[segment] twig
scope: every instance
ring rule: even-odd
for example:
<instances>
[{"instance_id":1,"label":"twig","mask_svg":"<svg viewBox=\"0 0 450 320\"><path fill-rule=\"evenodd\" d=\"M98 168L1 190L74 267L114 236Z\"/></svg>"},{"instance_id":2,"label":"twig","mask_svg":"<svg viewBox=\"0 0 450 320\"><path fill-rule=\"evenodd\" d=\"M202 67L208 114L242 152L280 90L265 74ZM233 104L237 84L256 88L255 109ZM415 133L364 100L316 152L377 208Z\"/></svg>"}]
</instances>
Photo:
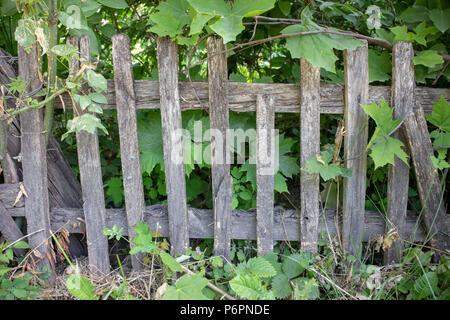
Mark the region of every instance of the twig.
<instances>
[{"instance_id":1,"label":"twig","mask_svg":"<svg viewBox=\"0 0 450 320\"><path fill-rule=\"evenodd\" d=\"M436 78L433 82L432 85L436 85L437 82L442 75L444 73L450 62L450 61L447 61L443 68L442 68L440 72Z\"/></svg>"}]
</instances>

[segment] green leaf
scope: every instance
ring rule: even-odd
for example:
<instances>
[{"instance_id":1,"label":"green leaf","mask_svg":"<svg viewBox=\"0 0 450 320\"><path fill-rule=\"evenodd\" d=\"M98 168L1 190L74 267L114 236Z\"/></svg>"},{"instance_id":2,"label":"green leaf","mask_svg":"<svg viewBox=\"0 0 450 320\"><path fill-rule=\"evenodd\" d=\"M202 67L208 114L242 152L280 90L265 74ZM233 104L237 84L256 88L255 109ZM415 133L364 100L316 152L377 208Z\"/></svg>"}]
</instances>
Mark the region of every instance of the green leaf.
<instances>
[{"instance_id":1,"label":"green leaf","mask_svg":"<svg viewBox=\"0 0 450 320\"><path fill-rule=\"evenodd\" d=\"M229 283L232 290L242 299L257 300L268 298L269 294L259 278L246 274L240 274L232 279Z\"/></svg>"},{"instance_id":2,"label":"green leaf","mask_svg":"<svg viewBox=\"0 0 450 320\"><path fill-rule=\"evenodd\" d=\"M212 30L222 37L225 44L226 43L236 40L236 36L242 32L245 29L242 23L242 17L234 15L229 15L220 18L219 20L210 26Z\"/></svg>"},{"instance_id":3,"label":"green leaf","mask_svg":"<svg viewBox=\"0 0 450 320\"><path fill-rule=\"evenodd\" d=\"M410 32L407 31L407 26L405 25L401 25L403 26L398 26L392 27L390 28L391 32L395 35L394 38L394 43L397 42L402 41L409 42L413 42L415 37L414 33Z\"/></svg>"},{"instance_id":4,"label":"green leaf","mask_svg":"<svg viewBox=\"0 0 450 320\"><path fill-rule=\"evenodd\" d=\"M450 28L450 7L449 9L443 10L438 9L434 9L429 12L429 17L433 22L436 27L443 33L448 29Z\"/></svg>"},{"instance_id":5,"label":"green leaf","mask_svg":"<svg viewBox=\"0 0 450 320\"><path fill-rule=\"evenodd\" d=\"M257 277L272 277L276 275L276 272L274 268L270 263L270 262L265 259L262 257L257 257L249 259L245 265L245 273L250 274Z\"/></svg>"},{"instance_id":6,"label":"green leaf","mask_svg":"<svg viewBox=\"0 0 450 320\"><path fill-rule=\"evenodd\" d=\"M160 37L169 36L173 38L179 34L183 33L182 25L181 25L179 20L176 19L170 11L162 13L163 12L158 12L151 15L150 16L151 21L155 24L148 30L155 33Z\"/></svg>"},{"instance_id":7,"label":"green leaf","mask_svg":"<svg viewBox=\"0 0 450 320\"><path fill-rule=\"evenodd\" d=\"M303 170L309 173L319 173L323 180L326 181L333 179L337 176L347 177L351 177L352 173L351 169L345 168L340 165L333 163L331 163L333 159L333 152L330 150L324 149L326 150L321 151L321 155L318 157L314 157L306 161L305 166Z\"/></svg>"},{"instance_id":8,"label":"green leaf","mask_svg":"<svg viewBox=\"0 0 450 320\"><path fill-rule=\"evenodd\" d=\"M106 182L107 186L106 194L111 197L116 207L120 205L123 201L124 197L123 183L121 178L116 177L112 177L114 178L111 178Z\"/></svg>"},{"instance_id":9,"label":"green leaf","mask_svg":"<svg viewBox=\"0 0 450 320\"><path fill-rule=\"evenodd\" d=\"M440 129L449 133L450 133L450 106L444 97L442 95L439 101L434 103L434 106L433 111L431 115L426 115L426 119L432 124L436 126Z\"/></svg>"},{"instance_id":10,"label":"green leaf","mask_svg":"<svg viewBox=\"0 0 450 320\"><path fill-rule=\"evenodd\" d=\"M417 279L414 284L413 291L415 298L418 300L431 296L435 296L438 290L438 278L435 272L427 272Z\"/></svg>"},{"instance_id":11,"label":"green leaf","mask_svg":"<svg viewBox=\"0 0 450 320\"><path fill-rule=\"evenodd\" d=\"M279 172L277 172L274 177L274 189L275 191L280 193L284 192L289 193L289 191L286 182L286 178Z\"/></svg>"},{"instance_id":12,"label":"green leaf","mask_svg":"<svg viewBox=\"0 0 450 320\"><path fill-rule=\"evenodd\" d=\"M442 170L450 167L450 165L445 159L441 159L434 157L436 156L431 156L431 159L434 167L439 170Z\"/></svg>"},{"instance_id":13,"label":"green leaf","mask_svg":"<svg viewBox=\"0 0 450 320\"><path fill-rule=\"evenodd\" d=\"M51 49L52 52L59 56L64 56L62 57L70 58L73 56L78 56L78 49L74 46L66 44L59 44L61 45L57 45L52 48Z\"/></svg>"},{"instance_id":14,"label":"green leaf","mask_svg":"<svg viewBox=\"0 0 450 320\"><path fill-rule=\"evenodd\" d=\"M30 247L27 242L20 240L22 241L19 241L13 245L13 248L20 249L26 249L30 248Z\"/></svg>"},{"instance_id":15,"label":"green leaf","mask_svg":"<svg viewBox=\"0 0 450 320\"><path fill-rule=\"evenodd\" d=\"M76 275L71 275L66 278L66 286L69 292L76 298L80 300L98 300L99 297L95 297L95 291L94 287L89 280L85 278L78 274L74 274Z\"/></svg>"},{"instance_id":16,"label":"green leaf","mask_svg":"<svg viewBox=\"0 0 450 320\"><path fill-rule=\"evenodd\" d=\"M186 274L180 278L176 281L175 286L169 286L166 291L163 297L164 300L208 300L208 298L204 295L202 291L206 286L209 281L205 278L198 275L192 275Z\"/></svg>"},{"instance_id":17,"label":"green leaf","mask_svg":"<svg viewBox=\"0 0 450 320\"><path fill-rule=\"evenodd\" d=\"M387 164L395 165L394 156L395 155L406 164L408 165L408 155L401 149L405 145L399 140L390 137L380 142L374 147L370 151L370 157L374 160L375 168L381 167Z\"/></svg>"},{"instance_id":18,"label":"green leaf","mask_svg":"<svg viewBox=\"0 0 450 320\"><path fill-rule=\"evenodd\" d=\"M159 164L162 170L164 171L164 166L163 143L162 136L161 117L159 111L150 111L146 117L138 119L138 131L139 143L141 154L141 164L143 172L151 174L155 166Z\"/></svg>"},{"instance_id":19,"label":"green leaf","mask_svg":"<svg viewBox=\"0 0 450 320\"><path fill-rule=\"evenodd\" d=\"M437 51L433 50L426 50L421 52L416 56L412 59L415 65L423 65L428 67L432 67L438 64L440 64L444 62L443 58L442 57Z\"/></svg>"},{"instance_id":20,"label":"green leaf","mask_svg":"<svg viewBox=\"0 0 450 320\"><path fill-rule=\"evenodd\" d=\"M292 289L290 285L288 277L284 274L279 274L273 278L271 285L274 292L276 298L283 299L288 297L291 293Z\"/></svg>"},{"instance_id":21,"label":"green leaf","mask_svg":"<svg viewBox=\"0 0 450 320\"><path fill-rule=\"evenodd\" d=\"M89 98L93 101L97 103L103 104L107 104L107 98L102 94L95 92L89 94Z\"/></svg>"},{"instance_id":22,"label":"green leaf","mask_svg":"<svg viewBox=\"0 0 450 320\"><path fill-rule=\"evenodd\" d=\"M75 102L83 109L81 110L85 110L92 102L89 96L84 96L75 94L74 97Z\"/></svg>"},{"instance_id":23,"label":"green leaf","mask_svg":"<svg viewBox=\"0 0 450 320\"><path fill-rule=\"evenodd\" d=\"M399 18L403 21L407 23L411 23L420 22L427 20L428 20L428 16L429 12L427 8L423 6L411 6L413 7L409 7L400 14Z\"/></svg>"},{"instance_id":24,"label":"green leaf","mask_svg":"<svg viewBox=\"0 0 450 320\"><path fill-rule=\"evenodd\" d=\"M0 276L2 276L11 270L12 268L7 267L2 264L0 264Z\"/></svg>"},{"instance_id":25,"label":"green leaf","mask_svg":"<svg viewBox=\"0 0 450 320\"><path fill-rule=\"evenodd\" d=\"M293 37L286 40L286 48L290 51L293 58L304 58L316 67L320 67L335 74L335 63L338 59L334 53L334 49L342 50L347 49L354 49L362 44L360 41L346 36L327 34L316 34L312 35L309 35ZM302 12L301 16L302 24L290 26L282 30L281 34L287 34L318 30L324 29L312 21L312 15L307 6Z\"/></svg>"},{"instance_id":26,"label":"green leaf","mask_svg":"<svg viewBox=\"0 0 450 320\"><path fill-rule=\"evenodd\" d=\"M107 89L107 80L99 73L97 73L92 70L88 70L87 73L87 80L90 86L96 90L97 91L106 91Z\"/></svg>"},{"instance_id":27,"label":"green leaf","mask_svg":"<svg viewBox=\"0 0 450 320\"><path fill-rule=\"evenodd\" d=\"M432 34L439 32L439 30L435 27L434 26L430 27L426 27L426 23L424 20L423 22L416 26L414 30L415 34L416 33L415 37L415 41L419 43L419 44L426 45L427 43L426 37Z\"/></svg>"},{"instance_id":28,"label":"green leaf","mask_svg":"<svg viewBox=\"0 0 450 320\"><path fill-rule=\"evenodd\" d=\"M18 25L15 31L14 36L15 34L15 39L18 43L18 44L26 49L30 47L34 44L36 39L35 38L33 31L34 30L33 23L34 22L29 19L22 19L18 21Z\"/></svg>"},{"instance_id":29,"label":"green leaf","mask_svg":"<svg viewBox=\"0 0 450 320\"><path fill-rule=\"evenodd\" d=\"M294 299L299 300L314 300L319 298L320 294L317 281L313 278L310 279L306 278L298 278L293 280L294 284Z\"/></svg>"},{"instance_id":30,"label":"green leaf","mask_svg":"<svg viewBox=\"0 0 450 320\"><path fill-rule=\"evenodd\" d=\"M197 12L193 19L193 20L190 27L190 35L196 34L202 32L203 28L209 20L213 18L213 16L212 15L199 13Z\"/></svg>"},{"instance_id":31,"label":"green leaf","mask_svg":"<svg viewBox=\"0 0 450 320\"><path fill-rule=\"evenodd\" d=\"M392 77L390 76L392 69L392 61L390 56L388 52L384 50L379 56L374 49L369 49L368 53L369 59L369 82L380 81L385 81L390 79Z\"/></svg>"},{"instance_id":32,"label":"green leaf","mask_svg":"<svg viewBox=\"0 0 450 320\"><path fill-rule=\"evenodd\" d=\"M95 0L97 1L103 5L111 8L118 9L123 9L128 8L128 5L125 0Z\"/></svg>"},{"instance_id":33,"label":"green leaf","mask_svg":"<svg viewBox=\"0 0 450 320\"><path fill-rule=\"evenodd\" d=\"M101 122L100 119L93 115L88 113L79 116L75 117L67 122L67 127L68 131L62 135L62 139L65 139L69 134L73 132L86 131L93 134L97 128L103 130L107 135L107 131Z\"/></svg>"},{"instance_id":34,"label":"green leaf","mask_svg":"<svg viewBox=\"0 0 450 320\"><path fill-rule=\"evenodd\" d=\"M303 255L299 253L296 253L285 257L282 265L282 269L287 278L291 279L296 277L302 273L305 269L299 262L303 259Z\"/></svg>"},{"instance_id":35,"label":"green leaf","mask_svg":"<svg viewBox=\"0 0 450 320\"><path fill-rule=\"evenodd\" d=\"M160 256L163 262L171 271L176 272L183 272L183 269L179 263L169 254L163 251L160 251Z\"/></svg>"},{"instance_id":36,"label":"green leaf","mask_svg":"<svg viewBox=\"0 0 450 320\"><path fill-rule=\"evenodd\" d=\"M260 15L265 12L273 8L274 6L275 0L255 0L251 1L245 0L236 0L234 4L232 9L232 13L238 16L248 17Z\"/></svg>"},{"instance_id":37,"label":"green leaf","mask_svg":"<svg viewBox=\"0 0 450 320\"><path fill-rule=\"evenodd\" d=\"M188 0L189 4L199 13L214 16L218 15L223 16L227 15L231 13L231 8L229 4L229 3L222 0Z\"/></svg>"}]
</instances>

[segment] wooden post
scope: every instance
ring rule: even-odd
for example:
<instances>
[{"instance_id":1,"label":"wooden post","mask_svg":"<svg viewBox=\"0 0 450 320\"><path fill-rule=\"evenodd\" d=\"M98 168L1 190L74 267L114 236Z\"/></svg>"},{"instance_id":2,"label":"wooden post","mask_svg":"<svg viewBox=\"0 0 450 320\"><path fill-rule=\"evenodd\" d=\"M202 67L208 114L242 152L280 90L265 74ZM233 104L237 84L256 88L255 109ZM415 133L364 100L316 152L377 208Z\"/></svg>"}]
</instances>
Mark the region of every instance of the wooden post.
<instances>
[{"instance_id":1,"label":"wooden post","mask_svg":"<svg viewBox=\"0 0 450 320\"><path fill-rule=\"evenodd\" d=\"M273 221L274 199L274 180L275 156L279 155L275 152L274 119L275 118L274 105L274 97L265 95L258 95L256 107L256 123L257 137L256 154L257 158L256 167L257 173L256 177L257 185L257 247L258 255L264 256L267 253L273 251Z\"/></svg>"},{"instance_id":2,"label":"wooden post","mask_svg":"<svg viewBox=\"0 0 450 320\"><path fill-rule=\"evenodd\" d=\"M178 55L176 43L166 37L157 39L159 82L161 109L161 114L164 154L165 176L169 218L171 250L171 255L184 254L189 245L188 220L184 161L181 128L182 130L180 99L178 85Z\"/></svg>"},{"instance_id":3,"label":"wooden post","mask_svg":"<svg viewBox=\"0 0 450 320\"><path fill-rule=\"evenodd\" d=\"M128 232L130 240L137 235L134 228L137 223L143 221L145 208L142 174L140 162L140 153L138 139L136 110L135 105L135 96L129 37L123 34L119 34L112 37L113 46L112 51L113 57L115 92L120 143L122 168L124 189L128 228ZM144 257L143 254L131 255L132 266L134 270L140 270L144 265L139 261Z\"/></svg>"},{"instance_id":4,"label":"wooden post","mask_svg":"<svg viewBox=\"0 0 450 320\"><path fill-rule=\"evenodd\" d=\"M23 235L21 231L11 216L0 199L0 231L5 240L9 242L13 242L23 237ZM27 252L23 249L13 249L15 254L19 256L22 256Z\"/></svg>"},{"instance_id":5,"label":"wooden post","mask_svg":"<svg viewBox=\"0 0 450 320\"><path fill-rule=\"evenodd\" d=\"M415 87L414 66L412 60L414 53L411 43L403 42L398 42L394 44L392 56L393 63L391 105L394 107L393 119L403 119L412 111L415 102L414 91ZM387 232L392 228L396 228L399 236L403 238L406 236L404 232L408 198L409 174L409 166L395 156L395 166L389 165L388 178L388 192L387 217L390 223L387 223ZM385 253L384 259L386 264L400 261L403 244L401 241L396 241ZM399 139L406 145L403 126L391 136ZM410 150L405 150L408 154Z\"/></svg>"},{"instance_id":6,"label":"wooden post","mask_svg":"<svg viewBox=\"0 0 450 320\"><path fill-rule=\"evenodd\" d=\"M86 224L87 243L89 264L91 272L106 274L110 271L108 244L107 237L103 235L103 230L106 226L105 222L106 216L104 194L100 159L100 155L97 132L92 134L86 131L76 132L78 159L83 200L83 206ZM75 37L69 37L68 43L78 47L79 44L80 53L80 57L90 62L90 57L89 36L82 36L81 38ZM82 111L78 106L74 106L74 113L81 115ZM80 68L76 65L80 63L75 60L71 67L76 69Z\"/></svg>"},{"instance_id":7,"label":"wooden post","mask_svg":"<svg viewBox=\"0 0 450 320\"><path fill-rule=\"evenodd\" d=\"M352 177L344 179L343 202L343 246L345 250L356 257L360 257L362 248L362 237L364 229L365 196L366 194L366 179L367 157L365 152L368 140L368 118L360 104L367 104L368 98L369 79L368 68L368 54L367 41L363 46L359 47L354 50L344 50L344 74L345 78L344 107L344 128L347 134L344 139L345 158L350 159L345 161L345 167L352 170Z\"/></svg>"},{"instance_id":8,"label":"wooden post","mask_svg":"<svg viewBox=\"0 0 450 320\"><path fill-rule=\"evenodd\" d=\"M423 109L419 108L414 114L410 114L405 120L404 124L405 128L407 142L411 153L414 166L419 194L423 209L422 214L424 223L426 227L428 239L430 239L429 244L434 248L445 250L449 248L449 235L441 234L440 229L449 232L445 229L446 205L442 192L442 186L437 169L433 165L431 158L433 154L433 150ZM436 251L436 257L440 257L440 253ZM415 232L410 240L414 241Z\"/></svg>"},{"instance_id":9,"label":"wooden post","mask_svg":"<svg viewBox=\"0 0 450 320\"><path fill-rule=\"evenodd\" d=\"M230 164L226 162L230 159L230 151L227 146L229 142L228 136L229 122L229 115L227 93L228 78L227 61L223 40L215 37L209 37L207 41L208 61L208 72L210 115L211 143L212 197L213 201L214 223L214 254L229 259L230 254L231 228L232 196L232 188L233 182L230 173Z\"/></svg>"},{"instance_id":10,"label":"wooden post","mask_svg":"<svg viewBox=\"0 0 450 320\"><path fill-rule=\"evenodd\" d=\"M27 233L37 232L29 236L28 241L31 248L36 248L35 258L39 261L38 266L41 268L45 267L52 272L49 280L51 284L55 280L53 255L51 244L49 204L47 173L46 151L44 133L44 122L42 110L28 110L20 114L21 130L22 160L23 180L25 189L28 195L25 199L25 214L27 222ZM19 46L18 50L19 64L19 74L24 80L28 81L27 91L32 92L40 87L39 71L37 47L34 45L29 49L29 53L23 48Z\"/></svg>"},{"instance_id":11,"label":"wooden post","mask_svg":"<svg viewBox=\"0 0 450 320\"><path fill-rule=\"evenodd\" d=\"M300 159L301 167L304 167L307 160L320 155L320 68L312 66L307 60L300 58L301 75L300 90ZM300 233L301 249L314 254L318 249L319 222L320 210L320 198L319 185L320 179L319 174L312 174L302 171L300 178L300 199L301 203L300 222Z\"/></svg>"}]
</instances>

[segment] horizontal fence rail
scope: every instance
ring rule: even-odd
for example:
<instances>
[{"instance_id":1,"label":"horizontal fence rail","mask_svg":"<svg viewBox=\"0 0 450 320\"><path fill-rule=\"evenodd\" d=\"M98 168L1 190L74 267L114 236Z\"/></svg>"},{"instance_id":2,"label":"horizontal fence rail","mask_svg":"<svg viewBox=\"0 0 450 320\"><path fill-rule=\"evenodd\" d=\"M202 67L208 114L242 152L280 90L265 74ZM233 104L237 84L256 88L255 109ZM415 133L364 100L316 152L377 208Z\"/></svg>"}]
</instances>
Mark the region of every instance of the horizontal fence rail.
<instances>
[{"instance_id":1,"label":"horizontal fence rail","mask_svg":"<svg viewBox=\"0 0 450 320\"><path fill-rule=\"evenodd\" d=\"M413 241L424 241L429 231L448 230L450 219L441 208L438 218L439 228L431 224L431 216L436 204L428 204L423 189L430 185L439 197L438 183L430 183L436 172L427 164L425 176L417 163L422 155L417 147L419 140L431 150L425 133L412 133L418 125L427 128L422 114L431 112L434 103L442 96L450 101L450 89L440 89L415 87L410 44L398 42L393 47L393 87L368 85L368 55L367 44L344 52L344 86L320 83L320 69L301 58L301 84L272 84L228 82L226 54L216 54L225 50L223 40L212 37L208 38L208 81L191 83L178 81L178 60L177 45L168 38L159 38L157 44L159 81L133 81L129 38L124 35L115 35L113 39L114 80L108 80L107 101L103 109L117 109L125 199L125 209L105 209L97 133L78 132L76 136L83 198L83 209L63 208L51 208L47 229L56 230L63 227L72 233L87 233L90 266L106 274L109 269L108 244L102 230L115 224L124 228L124 235L134 236L133 226L140 221L148 223L149 227L170 238L172 255L183 254L189 245L189 238L214 238L214 254L229 259L231 239L257 240L258 254L263 255L273 250L273 240L300 241L300 248L313 253L317 252L319 236L323 233L340 237L345 248L358 257L361 251L361 243L374 240L392 229L396 229L401 237ZM344 114L345 139L344 144L345 166L353 170L353 177L344 179L343 213L320 208L320 176L302 171L300 175L300 210L288 210L274 206L274 171L268 170L274 166L271 132L274 128L275 112L300 113L300 163L303 168L306 161L320 154L320 114ZM365 203L367 156L365 152L368 138L367 117L360 104L380 103L383 99L395 106L395 118L415 113L416 119L410 119L401 136L412 151L411 156L418 178L420 198L424 207L424 228L417 223L418 213L407 211L409 168L400 162L389 168L388 197L388 209L386 215L379 212L365 211ZM181 112L190 109L204 109L209 112L211 133L211 181L213 206L212 210L191 208L187 205L184 163L175 162L173 156L183 159L182 137L174 134L181 126ZM227 137L229 126L229 111L256 112L257 210L232 210L233 181L230 172L230 147L217 137ZM137 130L136 111L140 109L160 109L164 152L165 178L168 204L145 206ZM30 208L23 199L14 204L19 190L19 184L0 185L0 199L11 216L30 216ZM68 42L80 48L81 56L89 60L89 37L69 37ZM61 101L56 99L56 107L79 109L66 94ZM400 243L389 249L385 259L389 262L396 261ZM140 269L139 255L132 259L133 269ZM48 216L48 209L43 207L39 217ZM79 61L72 61L72 68L79 69ZM25 182L32 174L25 172ZM442 247L440 240L435 245Z\"/></svg>"}]
</instances>

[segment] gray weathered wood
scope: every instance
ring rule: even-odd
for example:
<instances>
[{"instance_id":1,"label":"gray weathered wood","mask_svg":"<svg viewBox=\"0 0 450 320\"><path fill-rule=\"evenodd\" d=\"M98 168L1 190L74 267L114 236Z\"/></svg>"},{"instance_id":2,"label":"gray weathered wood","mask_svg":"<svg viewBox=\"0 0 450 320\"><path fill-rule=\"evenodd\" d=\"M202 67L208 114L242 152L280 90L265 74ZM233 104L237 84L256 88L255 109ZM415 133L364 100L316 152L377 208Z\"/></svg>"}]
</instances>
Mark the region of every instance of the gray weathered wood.
<instances>
[{"instance_id":1,"label":"gray weathered wood","mask_svg":"<svg viewBox=\"0 0 450 320\"><path fill-rule=\"evenodd\" d=\"M207 41L208 61L209 107L211 135L211 161L212 183L212 193L214 217L214 254L228 259L230 255L231 227L232 195L232 179L230 173L230 150L228 146L229 141L227 132L229 128L228 95L227 81L228 77L227 62L227 58L225 53L217 54L225 50L225 46L221 38L209 37Z\"/></svg>"},{"instance_id":2,"label":"gray weathered wood","mask_svg":"<svg viewBox=\"0 0 450 320\"><path fill-rule=\"evenodd\" d=\"M181 117L181 109L179 101L178 78L178 52L176 43L167 38L158 38L157 44L158 58L158 66L160 86L162 131L163 141L165 173L166 188L169 212L171 255L184 254L189 244L185 172L181 130L182 126Z\"/></svg>"},{"instance_id":3,"label":"gray weathered wood","mask_svg":"<svg viewBox=\"0 0 450 320\"><path fill-rule=\"evenodd\" d=\"M255 112L257 95L262 93L277 97L275 104L275 112L290 113L299 113L300 84L273 83L241 83L228 81L228 93L229 109L238 112ZM194 87L204 107L208 106L208 82L195 82L191 83L180 81L179 85L181 110L200 109L200 105L192 87ZM342 85L321 83L320 95L321 97L320 112L326 114L344 114L344 101ZM146 80L135 80L136 109L158 109L160 105L159 86L158 81ZM433 103L439 100L441 95L450 101L450 88L435 88L417 87L415 91L417 102L422 105L426 113L430 113L433 107ZM379 104L383 98L389 102L391 94L391 88L387 86L369 86L368 104L375 102ZM108 90L106 96L109 104L101 106L105 109L115 109L114 82L108 79ZM63 95L66 108L71 108L72 104L69 95ZM63 107L58 98L56 104L57 109Z\"/></svg>"},{"instance_id":4,"label":"gray weathered wood","mask_svg":"<svg viewBox=\"0 0 450 320\"><path fill-rule=\"evenodd\" d=\"M392 62L393 67L392 74L392 87L391 104L394 108L393 115L394 119L403 119L412 111L415 103L414 90L415 86L414 67L412 60L414 53L411 43L401 42L397 42L393 47ZM388 178L388 192L387 217L391 224L387 224L387 231L395 227L400 237L405 238L404 226L408 201L409 171L409 167L401 160L395 157L395 165L389 165ZM385 263L399 262L401 258L401 251L404 244L400 241L395 241L391 248L385 251ZM406 145L404 134L403 126L391 136L399 139Z\"/></svg>"},{"instance_id":5,"label":"gray weathered wood","mask_svg":"<svg viewBox=\"0 0 450 320\"><path fill-rule=\"evenodd\" d=\"M275 241L299 241L299 229L298 212L294 210L286 210L280 207L274 207L274 222L273 237ZM81 233L85 231L83 209L69 208L54 208L51 212L51 224L54 231L62 227L72 233ZM189 232L190 238L214 238L214 219L212 210L206 209L197 209L188 207L189 221ZM232 214L231 239L256 240L256 210L233 210ZM150 230L158 230L165 237L169 237L169 220L166 205L158 204L146 207L143 221L149 225ZM366 226L362 241L374 240L385 233L385 220L379 212L365 211L365 219ZM125 209L107 209L106 226L112 228L115 223L119 228L124 227L124 236L128 235L127 221ZM324 233L329 232L331 237L336 236L336 221L335 210L327 209L321 217L320 232ZM417 212L408 211L406 222L406 233L412 233L416 228ZM24 216L24 207L20 208L7 209L14 218ZM415 242L422 242L425 238L424 230L420 225L415 234ZM450 224L450 218L446 216L446 224ZM340 216L338 220L339 226L341 222Z\"/></svg>"},{"instance_id":6,"label":"gray weathered wood","mask_svg":"<svg viewBox=\"0 0 450 320\"><path fill-rule=\"evenodd\" d=\"M0 201L0 231L4 239L9 242L13 242L23 237L23 234L6 208L5 207L2 201ZM26 251L23 249L13 249L16 255L20 256L24 255Z\"/></svg>"},{"instance_id":7,"label":"gray weathered wood","mask_svg":"<svg viewBox=\"0 0 450 320\"><path fill-rule=\"evenodd\" d=\"M305 166L306 161L320 154L320 68L312 66L309 62L302 58L300 61L301 74L300 91L300 159L301 168ZM300 226L300 233L301 249L312 253L316 253L318 249L319 221L320 211L319 173L312 174L302 171L300 178L300 201L301 205Z\"/></svg>"},{"instance_id":8,"label":"gray weathered wood","mask_svg":"<svg viewBox=\"0 0 450 320\"><path fill-rule=\"evenodd\" d=\"M342 235L344 249L348 252L355 256L360 256L362 248L362 237L364 229L364 218L366 187L367 156L365 150L367 146L368 134L368 118L360 104L367 104L368 96L369 80L367 41L363 46L359 47L354 50L344 50L344 69L345 83L344 100L345 102L344 113L345 128L346 134L344 138L344 154L346 159L345 163L345 167L352 170L352 177L344 179L343 202L343 224Z\"/></svg>"},{"instance_id":9,"label":"gray weathered wood","mask_svg":"<svg viewBox=\"0 0 450 320\"><path fill-rule=\"evenodd\" d=\"M428 233L429 243L432 247L442 250L449 249L449 239L448 235L442 234L441 230L447 233L448 231L443 228L445 225L444 220L446 216L446 203L442 193L442 186L437 169L433 165L431 158L433 155L433 149L429 134L426 120L422 109L420 107L415 113L408 116L404 122L406 137L411 154L412 162L414 166L419 195L423 207L422 216ZM438 256L440 252L436 252Z\"/></svg>"},{"instance_id":10,"label":"gray weathered wood","mask_svg":"<svg viewBox=\"0 0 450 320\"><path fill-rule=\"evenodd\" d=\"M44 124L42 110L28 110L20 114L21 130L22 159L23 181L25 189L28 195L25 199L25 212L27 223L27 233L38 232L30 235L28 239L30 247L36 250L39 254L35 256L39 262L38 266L42 268L45 267L52 271L49 280L52 283L55 279L54 264L50 239L50 227L49 204L47 177L46 150L44 136ZM29 92L36 90L40 87L39 68L37 47L34 44L27 53L22 47L18 46L19 66L19 75L28 81L27 90Z\"/></svg>"},{"instance_id":11,"label":"gray weathered wood","mask_svg":"<svg viewBox=\"0 0 450 320\"><path fill-rule=\"evenodd\" d=\"M265 95L259 95L257 100L256 111L256 132L257 136L256 155L256 161L257 203L257 254L262 256L269 252L273 252L273 218L274 196L274 185L275 153L275 143L274 120L275 116L274 107L274 97Z\"/></svg>"},{"instance_id":12,"label":"gray weathered wood","mask_svg":"<svg viewBox=\"0 0 450 320\"><path fill-rule=\"evenodd\" d=\"M88 251L88 255L90 270L95 273L107 274L110 270L108 244L107 237L102 234L105 227L105 204L102 177L98 139L97 132L92 134L86 131L76 132L78 160L83 200L83 207L86 224L86 230ZM89 36L82 36L81 38L71 37L67 41L76 47L79 43L80 54L80 58L90 62L90 57ZM81 108L77 108L77 113L82 114ZM77 69L76 62L70 67Z\"/></svg>"},{"instance_id":13,"label":"gray weathered wood","mask_svg":"<svg viewBox=\"0 0 450 320\"><path fill-rule=\"evenodd\" d=\"M137 223L143 221L145 206L142 173L140 162L140 154L137 129L137 119L135 105L135 95L129 37L123 34L119 34L112 37L113 46L112 50L114 69L115 90L117 107L117 113L120 142L121 157L123 178L125 201L127 216L128 234L132 237L136 236L134 228ZM140 261L143 258L143 254L130 256L134 271L142 269L143 265Z\"/></svg>"}]
</instances>

